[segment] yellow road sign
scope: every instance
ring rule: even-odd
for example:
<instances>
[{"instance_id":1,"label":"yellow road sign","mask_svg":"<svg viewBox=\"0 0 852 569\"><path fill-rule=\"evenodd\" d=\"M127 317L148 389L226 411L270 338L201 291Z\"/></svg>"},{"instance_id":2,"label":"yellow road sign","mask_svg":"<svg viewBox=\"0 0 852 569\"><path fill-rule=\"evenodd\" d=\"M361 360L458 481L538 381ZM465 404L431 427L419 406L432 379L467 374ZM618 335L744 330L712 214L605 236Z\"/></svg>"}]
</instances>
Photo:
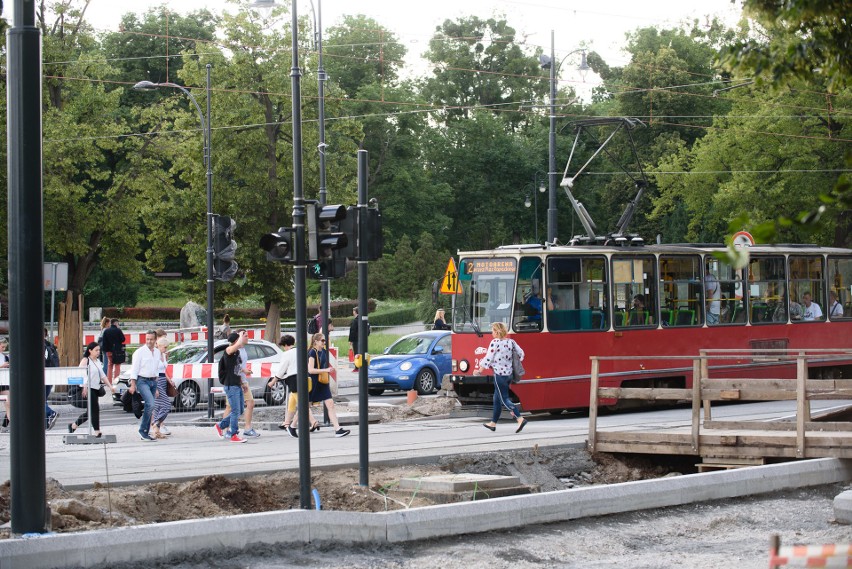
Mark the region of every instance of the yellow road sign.
<instances>
[{"instance_id":1,"label":"yellow road sign","mask_svg":"<svg viewBox=\"0 0 852 569\"><path fill-rule=\"evenodd\" d=\"M459 277L454 260L451 256L443 279L439 293L444 294L462 294L462 289L461 285L459 282Z\"/></svg>"}]
</instances>

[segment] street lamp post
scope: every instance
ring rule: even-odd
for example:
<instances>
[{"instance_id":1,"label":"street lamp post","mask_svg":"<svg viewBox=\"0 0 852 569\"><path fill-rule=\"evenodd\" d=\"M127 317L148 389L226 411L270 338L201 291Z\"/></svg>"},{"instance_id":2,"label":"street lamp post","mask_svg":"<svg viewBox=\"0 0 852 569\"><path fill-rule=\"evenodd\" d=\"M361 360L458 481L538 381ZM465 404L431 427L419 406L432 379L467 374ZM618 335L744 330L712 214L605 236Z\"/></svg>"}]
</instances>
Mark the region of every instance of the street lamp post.
<instances>
[{"instance_id":1,"label":"street lamp post","mask_svg":"<svg viewBox=\"0 0 852 569\"><path fill-rule=\"evenodd\" d=\"M547 240L550 244L555 242L557 234L557 214L556 191L558 173L556 169L556 83L557 69L568 56L578 52L582 52L582 59L578 70L584 73L590 69L587 63L585 49L580 49L569 52L557 65L555 61L555 32L551 30L551 55L549 59L545 56L541 57L541 68L549 68L550 82L550 97L549 160L548 164L549 194L547 218Z\"/></svg>"},{"instance_id":2,"label":"street lamp post","mask_svg":"<svg viewBox=\"0 0 852 569\"><path fill-rule=\"evenodd\" d=\"M545 192L547 188L544 184L544 177L539 184L539 174L544 174L544 172L536 171L534 177L534 181L531 192L533 199L532 203L528 193L524 203L527 208L534 206L534 228L535 242L539 244L539 237L538 228L539 224L538 219L537 193L543 193ZM536 190L538 187L538 192Z\"/></svg>"},{"instance_id":3,"label":"street lamp post","mask_svg":"<svg viewBox=\"0 0 852 569\"><path fill-rule=\"evenodd\" d=\"M194 105L198 113L203 132L204 144L204 158L206 169L206 230L207 234L206 257L207 322L207 360L211 365L214 361L214 299L215 287L213 261L213 215L212 190L213 184L211 136L211 64L206 64L206 120L200 105L190 91L180 85L169 82L155 83L148 81L141 81L134 85L134 89L146 91L155 90L161 87L166 87L178 89L186 95ZM213 398L212 394L213 382L212 376L208 381L207 417L213 419Z\"/></svg>"}]
</instances>

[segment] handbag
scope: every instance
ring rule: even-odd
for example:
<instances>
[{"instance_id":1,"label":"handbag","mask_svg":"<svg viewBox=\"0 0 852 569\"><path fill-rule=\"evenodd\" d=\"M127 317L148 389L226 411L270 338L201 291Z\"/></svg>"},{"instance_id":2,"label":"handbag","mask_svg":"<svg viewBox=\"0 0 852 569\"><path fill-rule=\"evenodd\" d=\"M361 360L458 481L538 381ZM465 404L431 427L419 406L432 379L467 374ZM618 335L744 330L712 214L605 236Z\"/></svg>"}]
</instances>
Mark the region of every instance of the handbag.
<instances>
[{"instance_id":1,"label":"handbag","mask_svg":"<svg viewBox=\"0 0 852 569\"><path fill-rule=\"evenodd\" d=\"M318 377L318 382L322 384L329 384L330 380L329 376L329 372L319 372ZM318 359L322 367L328 367L328 357L327 352L323 350L321 353L324 357L318 355Z\"/></svg>"},{"instance_id":2,"label":"handbag","mask_svg":"<svg viewBox=\"0 0 852 569\"><path fill-rule=\"evenodd\" d=\"M106 390L104 385L102 383L96 393L100 397L104 397L106 394Z\"/></svg>"},{"instance_id":3,"label":"handbag","mask_svg":"<svg viewBox=\"0 0 852 569\"><path fill-rule=\"evenodd\" d=\"M320 372L318 375L318 379L319 383L324 384L329 384L330 380L329 376L329 372Z\"/></svg>"},{"instance_id":4,"label":"handbag","mask_svg":"<svg viewBox=\"0 0 852 569\"><path fill-rule=\"evenodd\" d=\"M512 339L513 344L512 349L512 376L511 383L518 383L526 372L521 362L520 357L516 349L516 345Z\"/></svg>"},{"instance_id":5,"label":"handbag","mask_svg":"<svg viewBox=\"0 0 852 569\"><path fill-rule=\"evenodd\" d=\"M171 380L167 380L166 391L167 397L168 397L172 398L177 396L177 391L176 387L172 381Z\"/></svg>"}]
</instances>

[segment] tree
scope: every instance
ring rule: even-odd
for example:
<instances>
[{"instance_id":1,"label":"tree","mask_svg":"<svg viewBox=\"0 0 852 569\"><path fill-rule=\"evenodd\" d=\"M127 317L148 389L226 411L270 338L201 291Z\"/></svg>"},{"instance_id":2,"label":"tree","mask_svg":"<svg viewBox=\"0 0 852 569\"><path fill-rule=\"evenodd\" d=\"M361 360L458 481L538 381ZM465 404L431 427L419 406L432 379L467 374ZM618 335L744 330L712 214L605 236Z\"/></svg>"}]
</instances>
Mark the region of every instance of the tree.
<instances>
[{"instance_id":1,"label":"tree","mask_svg":"<svg viewBox=\"0 0 852 569\"><path fill-rule=\"evenodd\" d=\"M507 124L514 128L526 121L526 114L519 110L520 105L542 100L549 87L538 61L538 54L528 55L516 40L515 30L503 19L492 18L485 20L472 16L455 21L447 20L437 28L425 56L433 65L433 75L423 82L422 93L433 105L443 107L446 119L459 117L470 118L473 107L483 107L506 117Z\"/></svg>"}]
</instances>

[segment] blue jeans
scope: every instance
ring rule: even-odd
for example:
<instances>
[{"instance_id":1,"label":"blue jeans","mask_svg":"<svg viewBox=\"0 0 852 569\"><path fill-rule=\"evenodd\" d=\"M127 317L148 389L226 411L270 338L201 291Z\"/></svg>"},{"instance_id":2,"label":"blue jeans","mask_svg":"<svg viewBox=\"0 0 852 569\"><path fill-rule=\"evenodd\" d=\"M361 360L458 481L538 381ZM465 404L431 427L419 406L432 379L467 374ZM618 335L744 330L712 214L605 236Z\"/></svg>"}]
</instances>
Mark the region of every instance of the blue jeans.
<instances>
[{"instance_id":1,"label":"blue jeans","mask_svg":"<svg viewBox=\"0 0 852 569\"><path fill-rule=\"evenodd\" d=\"M45 416L48 420L50 416L54 414L54 410L49 406L48 402L48 398L52 390L53 385L45 386Z\"/></svg>"},{"instance_id":2,"label":"blue jeans","mask_svg":"<svg viewBox=\"0 0 852 569\"><path fill-rule=\"evenodd\" d=\"M228 427L231 435L236 435L239 431L238 421L244 410L244 398L241 386L233 386L229 385L224 387L224 391L231 409L230 414L219 422L219 427L224 430Z\"/></svg>"},{"instance_id":3,"label":"blue jeans","mask_svg":"<svg viewBox=\"0 0 852 569\"><path fill-rule=\"evenodd\" d=\"M144 403L144 407L139 430L140 434L148 435L149 434L152 415L155 405L154 391L156 390L156 379L147 379L137 378L136 383L137 392L142 396Z\"/></svg>"},{"instance_id":4,"label":"blue jeans","mask_svg":"<svg viewBox=\"0 0 852 569\"><path fill-rule=\"evenodd\" d=\"M511 401L509 395L509 387L511 376L502 376L495 373L494 378L494 382L493 411L492 420L496 425L501 415L503 405L509 410L513 418L517 419L520 415L520 407Z\"/></svg>"}]
</instances>

